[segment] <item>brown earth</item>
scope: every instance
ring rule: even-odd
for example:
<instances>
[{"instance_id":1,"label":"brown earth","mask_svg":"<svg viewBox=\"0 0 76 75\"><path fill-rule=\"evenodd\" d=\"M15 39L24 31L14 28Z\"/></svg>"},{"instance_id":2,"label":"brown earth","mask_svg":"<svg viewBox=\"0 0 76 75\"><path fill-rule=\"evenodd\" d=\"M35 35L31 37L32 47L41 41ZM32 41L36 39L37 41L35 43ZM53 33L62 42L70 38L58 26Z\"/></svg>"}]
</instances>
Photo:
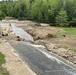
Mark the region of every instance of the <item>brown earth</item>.
<instances>
[{"instance_id":1,"label":"brown earth","mask_svg":"<svg viewBox=\"0 0 76 75\"><path fill-rule=\"evenodd\" d=\"M23 21L17 22L19 21L15 22L19 25L18 26L22 28L26 31L33 36L34 40L34 42L35 44L44 45L49 52L52 52L68 60L76 65L76 36L67 36L67 32L61 29L56 28L52 27L49 28L45 26L44 27L39 25L39 27L36 23L29 21ZM6 44L4 42L1 46L1 50L6 56L7 63L6 63L5 67L9 69L7 70L10 71L11 75L34 75L33 73L31 74L30 70L26 67L28 67L18 56L13 50L11 46L4 45ZM13 40L17 42L19 40L24 40L19 38L18 38L15 36L11 34L8 34L8 36L4 36L1 38L9 40ZM2 48L3 46L2 45L6 46L3 48ZM7 49L7 53L6 51Z\"/></svg>"},{"instance_id":2,"label":"brown earth","mask_svg":"<svg viewBox=\"0 0 76 75\"><path fill-rule=\"evenodd\" d=\"M34 26L30 25L32 26L28 25L27 27L26 25L24 26L22 27L23 26L19 26L21 27L28 32L28 33L32 35L35 41L35 44L44 45L48 51L52 52L66 59L75 64L76 64L76 51L75 53L76 49L76 36L67 36L67 32L61 29L56 28L52 27L49 28L41 26L37 26L33 25Z\"/></svg>"}]
</instances>

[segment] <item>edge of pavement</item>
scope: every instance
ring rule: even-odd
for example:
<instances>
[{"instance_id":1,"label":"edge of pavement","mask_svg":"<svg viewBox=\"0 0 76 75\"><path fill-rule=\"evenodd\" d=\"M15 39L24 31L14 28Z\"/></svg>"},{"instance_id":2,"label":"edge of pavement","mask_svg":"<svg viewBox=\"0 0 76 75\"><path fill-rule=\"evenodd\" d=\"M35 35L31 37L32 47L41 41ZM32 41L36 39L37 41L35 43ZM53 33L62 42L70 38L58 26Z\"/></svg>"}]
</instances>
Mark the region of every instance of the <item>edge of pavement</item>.
<instances>
[{"instance_id":1,"label":"edge of pavement","mask_svg":"<svg viewBox=\"0 0 76 75\"><path fill-rule=\"evenodd\" d=\"M27 73L24 75L37 75L29 66L27 62L24 62L24 60L22 60L19 54L18 55L18 51L17 53L16 51L6 40L2 40L4 41L2 42L6 44L6 46L9 46L11 51L12 51L14 56L17 58L19 59L17 60L19 60L23 63L22 66L24 63L24 67L27 69ZM12 60L12 59L11 58L11 60ZM7 63L8 63L8 62L7 61ZM7 66L7 68L8 68L8 67ZM23 75L23 74L22 73L22 75Z\"/></svg>"}]
</instances>

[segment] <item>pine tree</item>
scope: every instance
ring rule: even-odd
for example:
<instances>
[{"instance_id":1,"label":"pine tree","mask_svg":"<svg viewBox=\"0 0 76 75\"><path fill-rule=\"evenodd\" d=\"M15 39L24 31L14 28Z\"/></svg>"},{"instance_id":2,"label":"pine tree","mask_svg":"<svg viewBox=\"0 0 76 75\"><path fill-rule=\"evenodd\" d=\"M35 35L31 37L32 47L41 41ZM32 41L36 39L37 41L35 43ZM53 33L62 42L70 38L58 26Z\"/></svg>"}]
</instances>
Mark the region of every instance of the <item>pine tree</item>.
<instances>
[{"instance_id":1,"label":"pine tree","mask_svg":"<svg viewBox=\"0 0 76 75\"><path fill-rule=\"evenodd\" d=\"M59 13L56 17L56 22L57 26L66 27L68 27L69 23L68 22L68 18L66 10L65 10L62 8Z\"/></svg>"}]
</instances>

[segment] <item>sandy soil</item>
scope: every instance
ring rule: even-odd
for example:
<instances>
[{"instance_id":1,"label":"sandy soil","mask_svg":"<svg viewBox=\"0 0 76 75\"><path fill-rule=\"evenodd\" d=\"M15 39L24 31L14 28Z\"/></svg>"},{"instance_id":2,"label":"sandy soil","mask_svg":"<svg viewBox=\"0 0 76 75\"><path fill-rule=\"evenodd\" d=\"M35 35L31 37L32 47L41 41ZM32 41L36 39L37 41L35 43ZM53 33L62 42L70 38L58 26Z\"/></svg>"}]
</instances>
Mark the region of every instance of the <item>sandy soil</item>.
<instances>
[{"instance_id":1,"label":"sandy soil","mask_svg":"<svg viewBox=\"0 0 76 75\"><path fill-rule=\"evenodd\" d=\"M5 55L6 59L6 64L2 65L6 68L7 68L7 69L10 73L10 75L37 75L27 66L28 65L24 63L19 56L11 46L6 42L6 44L1 38L0 41L0 52L1 52Z\"/></svg>"}]
</instances>

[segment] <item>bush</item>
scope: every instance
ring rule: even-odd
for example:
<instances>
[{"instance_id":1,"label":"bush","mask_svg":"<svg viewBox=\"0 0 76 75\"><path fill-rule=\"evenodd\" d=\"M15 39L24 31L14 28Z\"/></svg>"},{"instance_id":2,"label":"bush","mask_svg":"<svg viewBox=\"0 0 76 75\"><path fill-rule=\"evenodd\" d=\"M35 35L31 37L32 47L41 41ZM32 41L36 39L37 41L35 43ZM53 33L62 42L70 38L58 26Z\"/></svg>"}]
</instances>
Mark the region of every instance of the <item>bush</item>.
<instances>
[{"instance_id":1,"label":"bush","mask_svg":"<svg viewBox=\"0 0 76 75\"><path fill-rule=\"evenodd\" d=\"M7 69L6 69L1 65L4 64L6 63L5 58L5 57L0 51L0 75L9 75L9 71L8 73Z\"/></svg>"},{"instance_id":2,"label":"bush","mask_svg":"<svg viewBox=\"0 0 76 75\"><path fill-rule=\"evenodd\" d=\"M0 65L4 64L6 61L5 62L5 57L0 51Z\"/></svg>"},{"instance_id":3,"label":"bush","mask_svg":"<svg viewBox=\"0 0 76 75\"><path fill-rule=\"evenodd\" d=\"M6 17L5 13L0 10L0 20L4 19Z\"/></svg>"}]
</instances>

